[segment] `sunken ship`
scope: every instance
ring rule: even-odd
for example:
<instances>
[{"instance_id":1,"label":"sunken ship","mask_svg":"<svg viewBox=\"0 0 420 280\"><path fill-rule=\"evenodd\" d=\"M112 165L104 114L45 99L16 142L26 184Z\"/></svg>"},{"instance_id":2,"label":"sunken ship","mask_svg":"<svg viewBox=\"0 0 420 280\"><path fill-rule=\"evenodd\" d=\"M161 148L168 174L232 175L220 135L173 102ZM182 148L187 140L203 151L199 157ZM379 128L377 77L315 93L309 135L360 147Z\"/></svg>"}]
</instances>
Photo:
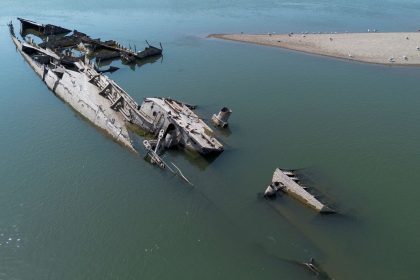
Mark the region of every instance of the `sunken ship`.
<instances>
[{"instance_id":1,"label":"sunken ship","mask_svg":"<svg viewBox=\"0 0 420 280\"><path fill-rule=\"evenodd\" d=\"M104 74L93 62L93 58L100 59L105 55L109 57L132 61L139 60L162 54L162 47L156 47L149 45L142 51L137 52L125 47L113 40L105 41L91 38L86 34L49 24L45 25L28 20L17 18L21 23L21 38L17 38L12 21L8 24L11 37L18 51L51 91L97 127L107 132L111 137L131 150L136 152L131 135L128 129L128 123L137 126L156 136L163 130L164 147L168 148L175 147L184 147L192 149L203 155L223 152L223 146L214 136L212 129L199 117L195 114L189 105L169 98L144 98L142 104L138 104L131 96L114 81ZM38 44L27 34L38 36L43 41Z\"/></svg>"}]
</instances>

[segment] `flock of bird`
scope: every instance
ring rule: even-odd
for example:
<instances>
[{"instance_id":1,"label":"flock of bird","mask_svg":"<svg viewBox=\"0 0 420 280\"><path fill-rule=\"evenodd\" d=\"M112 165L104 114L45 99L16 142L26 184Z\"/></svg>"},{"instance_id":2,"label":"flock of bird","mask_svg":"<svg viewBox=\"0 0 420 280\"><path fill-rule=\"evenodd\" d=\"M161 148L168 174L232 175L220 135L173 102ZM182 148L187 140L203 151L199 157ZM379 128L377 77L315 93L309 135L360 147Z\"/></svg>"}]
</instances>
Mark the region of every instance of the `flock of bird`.
<instances>
[{"instance_id":1,"label":"flock of bird","mask_svg":"<svg viewBox=\"0 0 420 280\"><path fill-rule=\"evenodd\" d=\"M367 29L367 32L370 33L375 33L379 31L376 29ZM327 32L312 32L312 34L327 34L329 33ZM302 36L306 38L305 34L311 34L307 31L299 33L304 35ZM390 57L389 60L389 62L395 62L395 58L394 57ZM408 56L404 55L401 57L406 61L408 60ZM270 36L276 34L276 32L272 32L270 33L266 33ZM351 53L348 53L348 56L350 59L354 57L353 56ZM420 51L420 46L417 45L416 48L417 51ZM288 37L290 37L295 33L291 32L287 34L290 36ZM336 32L331 32L329 34L339 34ZM328 38L330 39L328 40L333 41L333 38L331 37ZM406 37L406 40L409 40L409 37ZM345 31L345 33L348 33L348 31ZM241 32L242 34L244 33L242 32Z\"/></svg>"}]
</instances>

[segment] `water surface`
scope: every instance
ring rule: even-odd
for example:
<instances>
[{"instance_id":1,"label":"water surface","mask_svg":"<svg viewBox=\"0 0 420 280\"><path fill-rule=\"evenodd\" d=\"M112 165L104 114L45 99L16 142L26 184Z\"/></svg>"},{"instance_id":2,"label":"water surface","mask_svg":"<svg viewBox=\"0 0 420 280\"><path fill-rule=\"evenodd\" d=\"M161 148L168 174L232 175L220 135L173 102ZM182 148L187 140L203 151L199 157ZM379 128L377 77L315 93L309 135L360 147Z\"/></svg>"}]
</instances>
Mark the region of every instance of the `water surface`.
<instances>
[{"instance_id":1,"label":"water surface","mask_svg":"<svg viewBox=\"0 0 420 280\"><path fill-rule=\"evenodd\" d=\"M417 204L420 160L419 69L362 64L271 48L204 38L210 33L248 32L361 31L373 28L384 31L414 31L418 29L420 3L416 1L239 1L55 1L5 1L0 4L0 59L2 63L0 105L0 128L2 132L0 171L0 279L279 279L313 279L312 275L294 263L314 256L334 279L416 279L420 247L420 218ZM212 162L173 151L166 157L175 162L195 185L190 187L177 178L152 166L114 142L83 119L67 105L53 95L18 54L9 38L5 23L17 16L77 29L103 39L116 39L123 43L143 47L145 39L154 44L163 42L164 58L133 69L126 67L110 75L138 101L147 96L170 96L199 106L198 113L207 119L225 105L233 109L228 133L215 129L227 149ZM320 216L287 197L270 204L258 197L270 180L274 169L278 167L299 168L307 183L315 187L343 213L336 216Z\"/></svg>"}]
</instances>

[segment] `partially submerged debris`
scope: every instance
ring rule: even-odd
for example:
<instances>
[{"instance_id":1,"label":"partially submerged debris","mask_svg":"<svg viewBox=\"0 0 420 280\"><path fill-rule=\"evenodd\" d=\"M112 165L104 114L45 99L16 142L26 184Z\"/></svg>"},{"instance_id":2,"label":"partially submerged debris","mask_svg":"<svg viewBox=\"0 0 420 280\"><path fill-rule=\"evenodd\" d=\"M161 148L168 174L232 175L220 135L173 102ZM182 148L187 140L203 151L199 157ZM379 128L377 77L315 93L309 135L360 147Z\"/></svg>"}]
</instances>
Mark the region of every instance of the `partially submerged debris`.
<instances>
[{"instance_id":1,"label":"partially submerged debris","mask_svg":"<svg viewBox=\"0 0 420 280\"><path fill-rule=\"evenodd\" d=\"M329 275L316 263L314 258L310 258L308 262L303 262L302 265L303 265L319 279L323 279L328 280L326 279L331 279Z\"/></svg>"},{"instance_id":2,"label":"partially submerged debris","mask_svg":"<svg viewBox=\"0 0 420 280\"><path fill-rule=\"evenodd\" d=\"M21 30L23 31L28 30L30 29L34 31L39 32L39 34L46 36L52 35L67 34L71 32L71 30L58 26L49 24L43 25L45 24L40 24L33 21L20 18L17 19L21 22Z\"/></svg>"},{"instance_id":3,"label":"partially submerged debris","mask_svg":"<svg viewBox=\"0 0 420 280\"><path fill-rule=\"evenodd\" d=\"M264 194L265 197L274 197L276 193L281 190L302 202L305 204L321 213L334 213L335 211L330 208L322 203L317 199L302 186L298 182L299 180L294 172L290 171L284 170L277 168L273 174L272 183L266 190Z\"/></svg>"},{"instance_id":4,"label":"partially submerged debris","mask_svg":"<svg viewBox=\"0 0 420 280\"><path fill-rule=\"evenodd\" d=\"M189 181L178 167L172 162L171 161L172 166L177 170L175 171L159 156L159 152L164 149L161 149L162 146L160 145L164 136L164 130L160 130L158 137L158 139L154 141L146 140L143 141L143 144L147 151L147 153L145 157L145 159L149 159L151 164L155 164L156 165L162 169L168 168L172 173L177 175L179 176L189 184L192 186L194 185Z\"/></svg>"},{"instance_id":5,"label":"partially submerged debris","mask_svg":"<svg viewBox=\"0 0 420 280\"><path fill-rule=\"evenodd\" d=\"M311 259L307 262L303 262L302 264L306 267L312 272L317 275L321 272L320 271L319 269L315 264L314 258L309 258Z\"/></svg>"},{"instance_id":6,"label":"partially submerged debris","mask_svg":"<svg viewBox=\"0 0 420 280\"><path fill-rule=\"evenodd\" d=\"M186 181L189 185L193 186L193 185L185 176L177 166L172 162L171 163L173 166L177 171L177 173L176 174Z\"/></svg>"},{"instance_id":7,"label":"partially submerged debris","mask_svg":"<svg viewBox=\"0 0 420 280\"><path fill-rule=\"evenodd\" d=\"M212 119L213 123L217 126L224 128L228 126L228 120L232 112L232 110L227 107L223 107L216 116L216 114L213 114Z\"/></svg>"},{"instance_id":8,"label":"partially submerged debris","mask_svg":"<svg viewBox=\"0 0 420 280\"><path fill-rule=\"evenodd\" d=\"M106 72L112 73L118 70L119 68L114 66L110 66L106 69L104 69L102 70L97 67L95 67L95 70L99 73L108 73Z\"/></svg>"},{"instance_id":9,"label":"partially submerged debris","mask_svg":"<svg viewBox=\"0 0 420 280\"><path fill-rule=\"evenodd\" d=\"M179 146L189 148L195 150L204 155L215 153L219 153L223 151L223 146L214 136L213 130L189 108L184 104L171 99L161 98L145 98L138 111L139 115L138 123L143 128L155 134L162 129L165 130L163 147L170 148L174 146Z\"/></svg>"},{"instance_id":10,"label":"partially submerged debris","mask_svg":"<svg viewBox=\"0 0 420 280\"><path fill-rule=\"evenodd\" d=\"M162 160L158 154L158 152L160 145L162 139L164 135L164 130L160 130L158 137L158 139L154 149L153 148L151 144L148 140L144 140L143 143L147 151L146 158L149 157L152 164L156 164L158 166L163 169L167 166L165 162Z\"/></svg>"},{"instance_id":11,"label":"partially submerged debris","mask_svg":"<svg viewBox=\"0 0 420 280\"><path fill-rule=\"evenodd\" d=\"M87 75L100 76L103 74L98 73L91 64L80 61L74 62L67 60L63 60L55 53L48 49L43 49L34 44L30 44L19 40L12 34L12 39L18 50L47 86L51 90L82 115L98 127L106 131L117 141L123 144L134 151L129 134L125 125L123 116L110 107L108 102L100 94L100 89L93 84Z\"/></svg>"},{"instance_id":12,"label":"partially submerged debris","mask_svg":"<svg viewBox=\"0 0 420 280\"><path fill-rule=\"evenodd\" d=\"M121 53L121 61L127 64L131 64L136 62L136 58L133 54L125 53Z\"/></svg>"},{"instance_id":13,"label":"partially submerged debris","mask_svg":"<svg viewBox=\"0 0 420 280\"><path fill-rule=\"evenodd\" d=\"M264 197L269 198L275 198L277 193L277 192L281 191L284 187L284 185L279 182L275 181L277 182L272 182L266 189L264 193Z\"/></svg>"},{"instance_id":14,"label":"partially submerged debris","mask_svg":"<svg viewBox=\"0 0 420 280\"><path fill-rule=\"evenodd\" d=\"M99 39L93 39L86 34L76 30L72 31L68 29L53 25L48 24L44 25L28 20L18 18L21 23L21 35L24 37L29 34L33 34L42 38L43 42L38 46L45 49L48 48L60 55L67 56L71 53L76 52L82 52L90 58L96 58L98 61L119 58L124 62L128 64L134 63L137 60L142 60L150 57L162 55L162 46L159 48L152 46L146 41L148 46L142 51L133 50L123 46L119 43L113 40L103 41Z\"/></svg>"}]
</instances>

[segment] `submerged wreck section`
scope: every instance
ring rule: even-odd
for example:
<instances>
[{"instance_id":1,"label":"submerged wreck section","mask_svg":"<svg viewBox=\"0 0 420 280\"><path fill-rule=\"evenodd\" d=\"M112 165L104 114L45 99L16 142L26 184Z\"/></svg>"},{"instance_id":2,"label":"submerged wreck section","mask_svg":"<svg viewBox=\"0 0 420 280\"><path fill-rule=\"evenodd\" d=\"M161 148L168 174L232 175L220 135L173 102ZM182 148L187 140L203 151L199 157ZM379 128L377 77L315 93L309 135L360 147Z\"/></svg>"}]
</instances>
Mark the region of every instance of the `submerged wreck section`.
<instances>
[{"instance_id":1,"label":"submerged wreck section","mask_svg":"<svg viewBox=\"0 0 420 280\"><path fill-rule=\"evenodd\" d=\"M278 191L282 191L286 193L300 201L306 205L312 208L321 213L335 213L335 211L330 208L326 205L321 202L313 195L307 191L305 187L300 185L298 182L299 181L295 174L291 171L282 170L278 168L274 172L272 180L272 184L268 186L264 194L265 198L266 197L274 198Z\"/></svg>"},{"instance_id":2,"label":"submerged wreck section","mask_svg":"<svg viewBox=\"0 0 420 280\"><path fill-rule=\"evenodd\" d=\"M164 146L168 148L179 145L195 150L204 155L214 153L219 153L223 151L223 146L214 136L213 130L185 104L168 98L145 98L139 110L140 121L139 125L155 134L162 130L164 131ZM142 116L149 116L143 119Z\"/></svg>"},{"instance_id":3,"label":"submerged wreck section","mask_svg":"<svg viewBox=\"0 0 420 280\"><path fill-rule=\"evenodd\" d=\"M23 35L23 40L17 39L12 22L9 27L11 37L17 49L46 85L53 92L96 126L106 131L117 141L135 151L127 126L129 122L157 136L161 130L163 148L182 147L190 148L204 155L223 151L223 145L214 138L212 130L190 108L187 104L167 98L145 98L141 106L125 91L115 82L99 70L88 57L89 52L95 53L98 49L125 54L138 58L159 54L162 50L149 45L143 52L135 52L123 48L114 41L103 42L98 39L93 40L85 34L74 30L71 36L47 36L40 45ZM28 20L19 19L23 26L32 28L39 26L40 32L42 26L47 27ZM61 32L58 27L54 27L55 32ZM79 56L75 54L75 50L80 51Z\"/></svg>"},{"instance_id":4,"label":"submerged wreck section","mask_svg":"<svg viewBox=\"0 0 420 280\"><path fill-rule=\"evenodd\" d=\"M90 59L95 58L99 61L104 60L120 59L126 63L134 63L138 60L142 60L151 57L163 55L162 54L163 49L160 43L160 48L150 45L146 40L147 46L141 51L137 51L136 46L132 51L131 46L128 48L113 40L102 41L101 39L93 39L86 34L76 30L72 31L68 29L53 25L48 24L46 25L40 24L26 19L18 18L21 23L21 35L24 37L30 34L41 37L40 38L44 41L38 45L42 48L47 48L64 56L70 56L76 53L89 57Z\"/></svg>"},{"instance_id":5,"label":"submerged wreck section","mask_svg":"<svg viewBox=\"0 0 420 280\"><path fill-rule=\"evenodd\" d=\"M67 34L71 32L71 30L58 26L50 24L45 24L47 25L37 23L33 21L24 19L22 18L18 18L18 19L21 23L21 28L22 32L36 32L39 34L44 36L57 35Z\"/></svg>"},{"instance_id":6,"label":"submerged wreck section","mask_svg":"<svg viewBox=\"0 0 420 280\"><path fill-rule=\"evenodd\" d=\"M213 114L212 119L213 124L220 127L225 128L228 126L228 120L232 112L232 110L227 107L223 107L216 116L216 114Z\"/></svg>"},{"instance_id":7,"label":"submerged wreck section","mask_svg":"<svg viewBox=\"0 0 420 280\"><path fill-rule=\"evenodd\" d=\"M96 73L93 75L99 75L90 64L82 61L71 62L67 61L62 61L58 55L48 49L43 49L36 45L21 41L13 35L13 26L10 25L10 30L12 35L12 39L17 49L39 77L40 77L50 90L70 105L74 109L85 117L95 125L107 132L117 141L134 150L123 118L121 114L111 108L106 100L100 96L100 89L88 79L87 73Z\"/></svg>"}]
</instances>

